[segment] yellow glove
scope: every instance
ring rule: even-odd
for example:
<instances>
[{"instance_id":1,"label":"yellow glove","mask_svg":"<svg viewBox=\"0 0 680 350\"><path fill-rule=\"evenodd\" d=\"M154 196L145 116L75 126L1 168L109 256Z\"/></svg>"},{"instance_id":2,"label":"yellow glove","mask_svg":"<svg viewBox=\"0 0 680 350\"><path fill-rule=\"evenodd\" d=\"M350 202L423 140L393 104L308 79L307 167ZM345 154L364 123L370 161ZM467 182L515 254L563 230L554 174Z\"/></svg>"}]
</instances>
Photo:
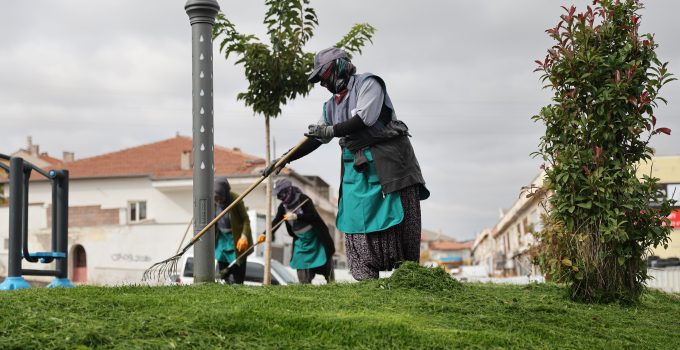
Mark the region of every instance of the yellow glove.
<instances>
[{"instance_id":1,"label":"yellow glove","mask_svg":"<svg viewBox=\"0 0 680 350\"><path fill-rule=\"evenodd\" d=\"M246 250L248 247L248 242L245 236L242 235L240 239L237 242L237 243L236 247L238 252L242 252Z\"/></svg>"},{"instance_id":2,"label":"yellow glove","mask_svg":"<svg viewBox=\"0 0 680 350\"><path fill-rule=\"evenodd\" d=\"M292 221L297 220L297 214L290 212L284 215L283 219L287 221Z\"/></svg>"},{"instance_id":3,"label":"yellow glove","mask_svg":"<svg viewBox=\"0 0 680 350\"><path fill-rule=\"evenodd\" d=\"M257 244L262 243L266 241L266 235L264 234L260 234L257 239Z\"/></svg>"}]
</instances>

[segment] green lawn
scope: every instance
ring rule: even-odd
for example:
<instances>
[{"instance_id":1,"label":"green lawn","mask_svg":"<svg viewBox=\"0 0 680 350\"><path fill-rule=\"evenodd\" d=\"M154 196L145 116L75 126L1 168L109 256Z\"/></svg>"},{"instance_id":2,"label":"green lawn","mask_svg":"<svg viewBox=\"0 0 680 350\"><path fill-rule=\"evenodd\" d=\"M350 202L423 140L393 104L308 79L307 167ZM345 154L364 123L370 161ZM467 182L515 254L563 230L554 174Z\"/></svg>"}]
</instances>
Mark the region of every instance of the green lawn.
<instances>
[{"instance_id":1,"label":"green lawn","mask_svg":"<svg viewBox=\"0 0 680 350\"><path fill-rule=\"evenodd\" d=\"M680 349L680 296L653 292L645 294L642 304L636 307L579 304L566 300L564 287L547 284L522 286L474 284L459 285L428 269L418 268L402 273L398 270L391 278L363 283L316 286L256 287L213 285L166 287L80 287L72 289L54 289L38 288L0 293L0 349L105 348L133 349L184 348L211 349L217 348L308 349L350 348L355 349L441 349L464 348L486 349L501 348L578 349L619 348L642 349Z\"/></svg>"}]
</instances>

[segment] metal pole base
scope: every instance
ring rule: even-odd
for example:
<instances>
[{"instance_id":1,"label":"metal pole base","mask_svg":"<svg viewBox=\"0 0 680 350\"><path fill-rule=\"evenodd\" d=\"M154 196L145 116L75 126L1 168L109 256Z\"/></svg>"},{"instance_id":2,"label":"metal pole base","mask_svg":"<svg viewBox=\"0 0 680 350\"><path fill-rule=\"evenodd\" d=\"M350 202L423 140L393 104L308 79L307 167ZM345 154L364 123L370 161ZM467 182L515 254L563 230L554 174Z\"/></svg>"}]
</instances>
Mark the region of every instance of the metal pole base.
<instances>
[{"instance_id":1,"label":"metal pole base","mask_svg":"<svg viewBox=\"0 0 680 350\"><path fill-rule=\"evenodd\" d=\"M46 287L49 288L73 288L75 287L72 283L68 278L56 278Z\"/></svg>"},{"instance_id":2,"label":"metal pole base","mask_svg":"<svg viewBox=\"0 0 680 350\"><path fill-rule=\"evenodd\" d=\"M6 278L0 286L0 290L5 290L7 291L12 290L23 289L27 289L31 287L30 285L23 277L19 276L20 277L6 277Z\"/></svg>"}]
</instances>

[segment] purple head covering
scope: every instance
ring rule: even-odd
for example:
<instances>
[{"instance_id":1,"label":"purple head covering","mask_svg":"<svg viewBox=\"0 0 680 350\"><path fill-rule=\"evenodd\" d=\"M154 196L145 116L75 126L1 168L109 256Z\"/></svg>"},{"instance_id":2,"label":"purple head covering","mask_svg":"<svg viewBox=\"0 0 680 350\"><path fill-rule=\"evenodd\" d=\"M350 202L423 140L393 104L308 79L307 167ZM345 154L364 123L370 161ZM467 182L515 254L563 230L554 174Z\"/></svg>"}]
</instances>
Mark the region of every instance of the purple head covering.
<instances>
[{"instance_id":1,"label":"purple head covering","mask_svg":"<svg viewBox=\"0 0 680 350\"><path fill-rule=\"evenodd\" d=\"M298 201L301 193L302 193L300 189L292 184L292 182L288 179L285 178L277 180L274 187L275 194L278 199L282 201L283 205L287 208Z\"/></svg>"}]
</instances>

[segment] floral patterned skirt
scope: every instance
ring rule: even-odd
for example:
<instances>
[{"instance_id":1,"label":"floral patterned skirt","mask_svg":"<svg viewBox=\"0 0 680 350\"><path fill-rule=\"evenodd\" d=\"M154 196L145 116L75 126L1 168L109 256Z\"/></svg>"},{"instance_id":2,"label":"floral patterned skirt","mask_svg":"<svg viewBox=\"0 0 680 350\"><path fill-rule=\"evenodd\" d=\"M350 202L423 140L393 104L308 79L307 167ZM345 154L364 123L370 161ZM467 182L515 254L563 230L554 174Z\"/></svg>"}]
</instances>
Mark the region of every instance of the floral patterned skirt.
<instances>
[{"instance_id":1,"label":"floral patterned skirt","mask_svg":"<svg viewBox=\"0 0 680 350\"><path fill-rule=\"evenodd\" d=\"M421 222L421 216L419 192L420 184L415 184L399 191L404 212L404 220L400 223L385 230L363 234L346 234L345 246L350 272L355 280L375 279L379 278L379 271L389 271L397 267L404 261L412 261L419 262L420 254Z\"/></svg>"}]
</instances>

